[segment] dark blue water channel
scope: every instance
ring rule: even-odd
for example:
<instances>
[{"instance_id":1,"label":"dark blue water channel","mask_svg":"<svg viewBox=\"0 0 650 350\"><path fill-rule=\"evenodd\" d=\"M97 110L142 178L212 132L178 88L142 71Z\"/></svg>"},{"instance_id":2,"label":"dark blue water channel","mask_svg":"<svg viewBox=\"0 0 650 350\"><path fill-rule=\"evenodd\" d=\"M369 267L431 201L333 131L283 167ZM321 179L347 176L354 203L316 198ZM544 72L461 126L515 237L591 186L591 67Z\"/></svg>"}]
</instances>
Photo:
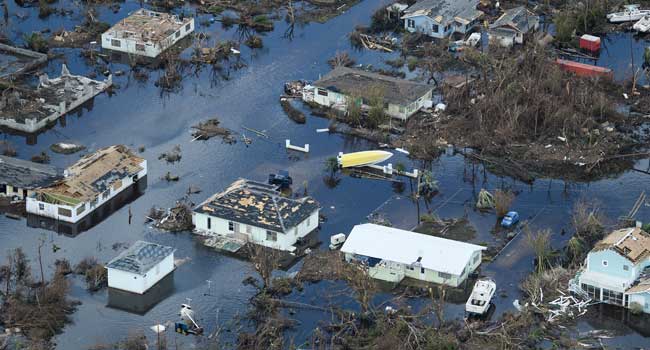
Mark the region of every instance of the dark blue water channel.
<instances>
[{"instance_id":1,"label":"dark blue water channel","mask_svg":"<svg viewBox=\"0 0 650 350\"><path fill-rule=\"evenodd\" d=\"M200 245L190 233L171 234L151 229L143 221L151 205L170 207L185 194L190 184L204 191L191 197L196 203L241 177L264 180L268 173L287 168L294 178L295 189L302 191L306 182L308 192L320 202L327 220L322 226L319 237L326 243L333 233L347 232L373 212L383 213L397 227L411 229L417 222L417 206L402 193L396 192L391 183L343 177L337 188L328 188L323 181L323 161L338 152L372 149L377 146L361 139L315 132L329 123L324 119L309 117L306 125L297 125L286 117L278 103L284 81L296 79L315 79L330 70L325 61L337 51L349 50L358 63L380 65L395 54L350 51L347 35L356 25L368 23L371 12L384 3L375 1L364 1L325 24L311 24L296 28L292 41L283 37L287 25L276 22L276 30L264 36L264 48L253 52L242 46L241 60L247 65L243 69L227 71L228 79L214 79L209 67L187 73L178 92L164 94L153 84L162 71L153 71L147 82L138 82L130 76L128 66L118 63L110 64L111 71L123 70L128 73L113 79L119 87L113 96L103 94L94 99L93 109L67 116L65 126L59 125L38 136L36 144L29 145L24 136L2 134L2 138L15 144L20 158L28 159L56 142L75 141L86 145L90 151L120 142L134 148L142 146L149 165L148 190L129 206L135 220L128 224L128 208L124 207L91 229L73 237L27 226L26 222L0 217L0 261L8 251L21 246L35 263L39 239L62 248L56 252L46 248L43 259L51 275L55 259L68 258L73 264L90 255L105 263L118 253L111 247L116 243L130 243L142 239L177 247L176 257L189 259L174 272L173 293L142 316L107 307L107 292L87 293L81 280L73 279L72 297L82 302L73 320L55 340L61 350L85 349L97 343L113 342L139 329L152 336L149 325L176 320L179 304L190 299L204 326L211 331L218 325L233 331L224 333L230 341L235 337L232 321L247 311L254 289L241 283L244 278L255 273L247 262L224 256ZM583 198L598 199L608 217L613 219L628 211L642 190L649 190L647 175L635 172L590 183L566 183L560 179L540 180L531 185L477 170L479 175L474 181L469 174L471 168L462 157L449 152L433 162L423 163L397 153L392 161L404 163L410 168L430 169L440 182L441 193L429 203L421 203L420 210L433 212L443 218L466 216L479 233L471 240L476 243L495 241L492 231L496 221L494 214L476 212L472 206L479 190L506 187L518 192L514 206L533 227L552 229L554 246L559 247L570 238L560 230L570 231L569 216L574 203ZM482 267L481 272L496 279L503 296L496 299L496 316L512 308L512 300L521 297L517 284L532 270L532 256L524 238L518 236L497 260ZM23 34L36 30L65 28L70 30L83 20L77 5L63 0L53 6L74 10L71 16L53 15L46 20L37 19L37 9L9 4L12 15L8 26L10 37L20 43ZM303 291L291 294L287 299L319 305L336 304L356 308L343 283L324 281L306 286ZM252 144L225 144L218 140L191 142L190 127L200 121L217 116L224 126L253 138ZM66 63L73 74L87 74L96 70L79 57L80 49L60 49L44 71L53 76L59 75L61 63ZM309 338L310 331L330 315L316 311L299 310L291 317L301 322L289 335L299 343ZM624 347L648 345L648 339L630 327L622 326L625 334L605 342ZM130 0L123 3L118 14L99 6L100 19L113 24L141 5ZM197 28L208 33L214 38L240 40L236 29L224 30L216 24ZM181 144L182 160L172 166L157 160L158 154ZM288 154L283 147L287 137L295 144L310 143L310 154ZM52 164L64 167L74 162L78 156L52 155ZM447 318L462 317L464 305L449 303ZM180 182L169 183L160 178L169 171L180 176ZM243 126L264 131L270 138L260 138L244 130ZM643 206L636 217L644 221L650 219L649 209ZM584 329L597 328L598 324L585 319L579 324ZM191 338L168 334L179 343L192 342ZM426 304L429 299L414 299L411 304L417 308ZM378 303L389 299L390 292L377 296ZM647 170L649 161L643 159L636 166Z\"/></svg>"}]
</instances>

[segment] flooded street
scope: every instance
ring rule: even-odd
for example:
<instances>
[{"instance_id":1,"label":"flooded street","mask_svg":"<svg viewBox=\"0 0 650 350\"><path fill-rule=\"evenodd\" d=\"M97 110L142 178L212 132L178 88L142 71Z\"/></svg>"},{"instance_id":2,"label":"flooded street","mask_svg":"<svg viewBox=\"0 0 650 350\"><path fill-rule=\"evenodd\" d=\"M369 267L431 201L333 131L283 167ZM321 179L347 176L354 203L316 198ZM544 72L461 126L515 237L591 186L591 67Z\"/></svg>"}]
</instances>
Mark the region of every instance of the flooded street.
<instances>
[{"instance_id":1,"label":"flooded street","mask_svg":"<svg viewBox=\"0 0 650 350\"><path fill-rule=\"evenodd\" d=\"M145 193L85 232L72 236L26 225L26 221L0 217L0 260L4 261L8 250L21 247L36 265L39 239L46 242L42 261L52 275L56 259L68 258L73 265L86 257L95 256L104 264L117 255L114 245L143 239L176 248L175 258L188 260L175 270L166 296L144 315L107 307L108 290L90 294L79 277L74 277L71 297L82 303L72 317L74 322L55 338L58 350L86 349L96 344L111 343L137 329L152 337L151 325L177 320L179 305L190 300L202 324L209 331L218 326L230 331L223 334L226 341L235 341L237 329L232 321L246 312L255 289L241 281L255 273L248 262L229 257L201 245L191 233L164 233L143 223L151 206L171 207L194 185L202 191L189 197L196 204L241 177L265 181L268 174L286 168L294 179L293 192L305 192L320 202L326 220L320 228L321 249L326 249L331 235L341 232L348 234L353 225L365 222L371 213L381 213L397 227L410 230L417 225L418 208L408 196L408 182L403 193L398 193L390 182L346 177L333 189L324 183L324 160L341 152L374 149L378 146L363 139L327 133L316 133L315 129L328 127L328 120L310 115L302 126L290 121L277 102L285 81L300 79L316 80L330 69L326 61L338 51L348 51L358 63L378 65L397 55L351 49L347 34L357 25L368 23L370 15L381 2L363 1L327 23L296 27L292 40L285 38L286 24L278 20L275 30L263 36L265 48L253 51L242 45L241 61L246 65L238 70L226 68L227 79L215 78L209 68L188 69L179 92L163 92L153 84L163 71L152 71L147 82L135 80L128 65L112 62L109 70L127 72L112 79L118 87L111 96L105 93L95 98L91 108L66 116L64 121L34 138L2 133L2 138L16 146L18 157L26 160L57 142L79 142L87 147L86 153L114 144L124 144L133 149L145 148L140 155L148 160L148 186ZM403 162L407 168L430 169L440 184L440 193L428 203L420 200L420 214L434 213L444 219L466 216L477 231L472 243L488 242L505 233L491 232L497 223L494 213L482 213L473 208L480 189L508 188L518 193L512 207L535 229L550 228L554 248L562 247L571 236L570 216L574 204L581 199L597 199L611 223L629 211L642 190L650 190L648 175L634 171L589 183L566 183L561 179L541 179L531 185L474 168L451 149L433 162L415 161L396 151L391 163ZM500 296L495 299L495 317L513 309L512 301L521 298L518 283L533 269L533 259L524 234L519 234L493 262L481 265L480 274L495 278ZM11 39L20 42L23 33L45 29L71 29L84 17L77 12L70 16L53 15L45 21L38 19L36 8L21 8L10 1L10 12L29 15L22 20L12 15L9 24ZM286 299L322 305L334 302L355 308L342 283L322 281L290 294ZM239 133L237 144L229 145L216 138L206 141L192 141L191 125L216 116L224 127ZM73 74L87 75L96 69L86 64L78 49L56 49L57 58L50 60L45 72L57 77L64 62ZM290 334L299 344L309 339L310 331L329 315L313 310L298 310L292 317L301 322ZM619 337L603 340L609 346L642 347L650 344L650 329L640 330L623 326ZM607 50L598 62L617 70L629 68L625 60L610 56L613 51L631 50L624 39L620 46L606 42ZM141 6L138 1L126 0L117 14L99 5L100 20L113 23ZM218 22L208 27L196 27L218 38L241 39L236 27L224 31ZM158 155L180 144L183 159L171 165L159 160ZM78 155L51 154L51 164L63 168L78 160ZM285 151L285 138L297 145L310 144L310 154ZM463 317L463 304L449 304L447 318ZM582 317L578 327L585 329L600 328L600 323ZM650 208L642 206L635 219L650 222ZM192 340L171 332L167 336L180 344ZM161 178L169 171L181 179L171 183ZM644 42L633 44L635 56L642 55ZM636 163L637 169L650 169L647 158ZM244 127L265 132L269 138L259 137ZM596 320L606 320L610 313L589 316ZM241 134L252 139L250 146L241 141ZM54 5L63 8L70 4L65 0ZM413 300L415 306L428 300ZM134 218L129 225L129 210ZM298 270L299 264L288 271Z\"/></svg>"}]
</instances>

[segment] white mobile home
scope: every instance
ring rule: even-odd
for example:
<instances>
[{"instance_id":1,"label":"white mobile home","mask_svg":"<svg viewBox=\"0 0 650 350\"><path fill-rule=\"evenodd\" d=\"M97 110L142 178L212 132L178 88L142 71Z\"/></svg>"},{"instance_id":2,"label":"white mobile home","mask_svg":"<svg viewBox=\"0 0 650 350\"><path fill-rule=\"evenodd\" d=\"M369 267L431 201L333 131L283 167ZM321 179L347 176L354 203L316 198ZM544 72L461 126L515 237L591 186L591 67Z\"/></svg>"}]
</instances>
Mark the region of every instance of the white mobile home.
<instances>
[{"instance_id":1,"label":"white mobile home","mask_svg":"<svg viewBox=\"0 0 650 350\"><path fill-rule=\"evenodd\" d=\"M194 209L192 219L198 233L205 235L219 235L242 242L249 242L284 251L294 251L299 240L303 238L316 229L319 224L319 204L310 197L295 199L283 197L276 187L262 183L244 179L240 179L232 184L224 191L209 198Z\"/></svg>"},{"instance_id":2,"label":"white mobile home","mask_svg":"<svg viewBox=\"0 0 650 350\"><path fill-rule=\"evenodd\" d=\"M480 0L420 0L405 10L403 16L401 17L404 21L405 29L410 32L419 32L435 38L444 38L448 37L454 33L466 34L480 24L480 18L484 13L476 8Z\"/></svg>"},{"instance_id":3,"label":"white mobile home","mask_svg":"<svg viewBox=\"0 0 650 350\"><path fill-rule=\"evenodd\" d=\"M108 287L138 294L143 294L170 273L174 270L174 248L149 242L137 241L129 248L111 261L106 265L108 282Z\"/></svg>"},{"instance_id":4,"label":"white mobile home","mask_svg":"<svg viewBox=\"0 0 650 350\"><path fill-rule=\"evenodd\" d=\"M354 227L341 249L348 261L361 261L367 266L368 272L371 277L389 282L398 283L405 277L457 287L480 265L484 247L476 245L384 226L373 224L362 224Z\"/></svg>"},{"instance_id":5,"label":"white mobile home","mask_svg":"<svg viewBox=\"0 0 650 350\"><path fill-rule=\"evenodd\" d=\"M386 114L394 118L405 120L421 109L431 105L433 86L421 83L388 76L363 70L344 67L337 67L314 83L310 91L304 92L303 99L312 101L320 105L337 109L343 111L347 110L347 99L351 96L356 96L362 108L368 108L369 101L377 91L382 95Z\"/></svg>"},{"instance_id":6,"label":"white mobile home","mask_svg":"<svg viewBox=\"0 0 650 350\"><path fill-rule=\"evenodd\" d=\"M102 48L153 58L157 57L162 52L193 32L195 28L194 19L190 17L181 20L178 16L144 9L139 9L128 17L120 21L102 35Z\"/></svg>"},{"instance_id":7,"label":"white mobile home","mask_svg":"<svg viewBox=\"0 0 650 350\"><path fill-rule=\"evenodd\" d=\"M55 182L50 186L35 190L33 194L27 197L27 213L72 223L76 223L124 190L141 181L146 181L147 167L146 160L135 155L124 145L114 145L85 156L64 171L64 178Z\"/></svg>"}]
</instances>

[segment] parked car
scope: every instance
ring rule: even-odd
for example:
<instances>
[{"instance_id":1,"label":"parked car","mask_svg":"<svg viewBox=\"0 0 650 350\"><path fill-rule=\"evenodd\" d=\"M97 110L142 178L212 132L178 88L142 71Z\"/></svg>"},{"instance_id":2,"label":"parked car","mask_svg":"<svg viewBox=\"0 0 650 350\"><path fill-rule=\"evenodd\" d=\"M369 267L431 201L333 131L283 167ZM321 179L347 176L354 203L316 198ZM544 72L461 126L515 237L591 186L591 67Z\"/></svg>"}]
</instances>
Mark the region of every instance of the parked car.
<instances>
[{"instance_id":1,"label":"parked car","mask_svg":"<svg viewBox=\"0 0 650 350\"><path fill-rule=\"evenodd\" d=\"M518 213L514 211L509 211L503 218L501 222L501 226L507 228L509 228L515 226L519 221L519 215Z\"/></svg>"}]
</instances>

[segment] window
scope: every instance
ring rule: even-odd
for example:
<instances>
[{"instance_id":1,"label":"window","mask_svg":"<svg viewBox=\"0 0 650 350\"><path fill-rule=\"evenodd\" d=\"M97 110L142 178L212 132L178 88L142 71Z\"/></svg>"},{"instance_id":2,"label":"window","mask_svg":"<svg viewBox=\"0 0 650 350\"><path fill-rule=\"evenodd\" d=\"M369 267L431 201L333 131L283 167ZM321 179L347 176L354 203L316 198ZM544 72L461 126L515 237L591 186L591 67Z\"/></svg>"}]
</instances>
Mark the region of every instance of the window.
<instances>
[{"instance_id":1,"label":"window","mask_svg":"<svg viewBox=\"0 0 650 350\"><path fill-rule=\"evenodd\" d=\"M407 27L411 28L415 28L415 21L411 19L407 19Z\"/></svg>"},{"instance_id":2,"label":"window","mask_svg":"<svg viewBox=\"0 0 650 350\"><path fill-rule=\"evenodd\" d=\"M310 218L309 216L306 220L306 226L309 226L310 224Z\"/></svg>"},{"instance_id":3,"label":"window","mask_svg":"<svg viewBox=\"0 0 650 350\"><path fill-rule=\"evenodd\" d=\"M246 225L246 233L248 234L252 234L252 226L250 225Z\"/></svg>"},{"instance_id":4,"label":"window","mask_svg":"<svg viewBox=\"0 0 650 350\"><path fill-rule=\"evenodd\" d=\"M629 266L627 265L623 265L623 270L625 271L629 271Z\"/></svg>"},{"instance_id":5,"label":"window","mask_svg":"<svg viewBox=\"0 0 650 350\"><path fill-rule=\"evenodd\" d=\"M72 211L68 209L64 208L58 208L58 213L60 216L71 217L72 215Z\"/></svg>"},{"instance_id":6,"label":"window","mask_svg":"<svg viewBox=\"0 0 650 350\"><path fill-rule=\"evenodd\" d=\"M608 266L608 261L607 260L603 260L602 263L603 266Z\"/></svg>"},{"instance_id":7,"label":"window","mask_svg":"<svg viewBox=\"0 0 650 350\"><path fill-rule=\"evenodd\" d=\"M95 207L96 206L98 202L98 198L96 196L91 202L91 207Z\"/></svg>"},{"instance_id":8,"label":"window","mask_svg":"<svg viewBox=\"0 0 650 350\"><path fill-rule=\"evenodd\" d=\"M602 291L602 298L603 302L606 302L612 304L619 305L623 305L623 293L621 293L613 291L603 288Z\"/></svg>"},{"instance_id":9,"label":"window","mask_svg":"<svg viewBox=\"0 0 650 350\"><path fill-rule=\"evenodd\" d=\"M189 23L185 26L185 30L187 31L190 31L191 29L191 23Z\"/></svg>"},{"instance_id":10,"label":"window","mask_svg":"<svg viewBox=\"0 0 650 350\"><path fill-rule=\"evenodd\" d=\"M101 196L103 200L108 198L109 194L109 193L108 189L107 191L103 192Z\"/></svg>"},{"instance_id":11,"label":"window","mask_svg":"<svg viewBox=\"0 0 650 350\"><path fill-rule=\"evenodd\" d=\"M451 279L451 274L442 272L438 272L438 276L441 278L446 280L447 279Z\"/></svg>"},{"instance_id":12,"label":"window","mask_svg":"<svg viewBox=\"0 0 650 350\"><path fill-rule=\"evenodd\" d=\"M112 39L111 41L111 45L114 47L121 47L121 43L120 40Z\"/></svg>"},{"instance_id":13,"label":"window","mask_svg":"<svg viewBox=\"0 0 650 350\"><path fill-rule=\"evenodd\" d=\"M267 230L266 233L266 240L269 241L277 241L277 232Z\"/></svg>"},{"instance_id":14,"label":"window","mask_svg":"<svg viewBox=\"0 0 650 350\"><path fill-rule=\"evenodd\" d=\"M476 264L478 262L479 258L479 254L477 254L473 257L472 262L472 264Z\"/></svg>"},{"instance_id":15,"label":"window","mask_svg":"<svg viewBox=\"0 0 650 350\"><path fill-rule=\"evenodd\" d=\"M324 96L328 96L328 91L324 89L318 89L318 92L317 90L318 95Z\"/></svg>"},{"instance_id":16,"label":"window","mask_svg":"<svg viewBox=\"0 0 650 350\"><path fill-rule=\"evenodd\" d=\"M405 107L403 106L399 106L399 111L400 113L404 113L405 111Z\"/></svg>"},{"instance_id":17,"label":"window","mask_svg":"<svg viewBox=\"0 0 650 350\"><path fill-rule=\"evenodd\" d=\"M175 34L175 38L179 38L180 36L180 31L177 31Z\"/></svg>"},{"instance_id":18,"label":"window","mask_svg":"<svg viewBox=\"0 0 650 350\"><path fill-rule=\"evenodd\" d=\"M234 231L234 223L231 221L229 221L228 224L228 230L230 231Z\"/></svg>"},{"instance_id":19,"label":"window","mask_svg":"<svg viewBox=\"0 0 650 350\"><path fill-rule=\"evenodd\" d=\"M211 229L211 219L209 216L207 219L207 228L208 230Z\"/></svg>"},{"instance_id":20,"label":"window","mask_svg":"<svg viewBox=\"0 0 650 350\"><path fill-rule=\"evenodd\" d=\"M160 272L160 264L157 264L155 270L156 275L158 275Z\"/></svg>"},{"instance_id":21,"label":"window","mask_svg":"<svg viewBox=\"0 0 650 350\"><path fill-rule=\"evenodd\" d=\"M145 45L143 44L137 44L135 45L136 51L140 51L144 52L145 50Z\"/></svg>"},{"instance_id":22,"label":"window","mask_svg":"<svg viewBox=\"0 0 650 350\"><path fill-rule=\"evenodd\" d=\"M43 203L39 203L39 210L41 210L41 211L45 209L45 207Z\"/></svg>"},{"instance_id":23,"label":"window","mask_svg":"<svg viewBox=\"0 0 650 350\"><path fill-rule=\"evenodd\" d=\"M424 274L425 272L425 271L424 267L421 267L420 270L421 274Z\"/></svg>"},{"instance_id":24,"label":"window","mask_svg":"<svg viewBox=\"0 0 650 350\"><path fill-rule=\"evenodd\" d=\"M405 267L409 270L414 271L414 267L412 265L408 265Z\"/></svg>"},{"instance_id":25,"label":"window","mask_svg":"<svg viewBox=\"0 0 650 350\"><path fill-rule=\"evenodd\" d=\"M436 33L439 32L439 26L437 24L433 24L432 27L432 32Z\"/></svg>"},{"instance_id":26,"label":"window","mask_svg":"<svg viewBox=\"0 0 650 350\"><path fill-rule=\"evenodd\" d=\"M450 27L450 25L446 25L444 28L444 31L445 33L449 31Z\"/></svg>"},{"instance_id":27,"label":"window","mask_svg":"<svg viewBox=\"0 0 650 350\"><path fill-rule=\"evenodd\" d=\"M78 208L77 209L76 214L79 215L85 211L85 204L84 204Z\"/></svg>"},{"instance_id":28,"label":"window","mask_svg":"<svg viewBox=\"0 0 650 350\"><path fill-rule=\"evenodd\" d=\"M596 300L600 300L600 289L593 286L589 285L583 283L581 286L582 289L588 294L590 298Z\"/></svg>"}]
</instances>

